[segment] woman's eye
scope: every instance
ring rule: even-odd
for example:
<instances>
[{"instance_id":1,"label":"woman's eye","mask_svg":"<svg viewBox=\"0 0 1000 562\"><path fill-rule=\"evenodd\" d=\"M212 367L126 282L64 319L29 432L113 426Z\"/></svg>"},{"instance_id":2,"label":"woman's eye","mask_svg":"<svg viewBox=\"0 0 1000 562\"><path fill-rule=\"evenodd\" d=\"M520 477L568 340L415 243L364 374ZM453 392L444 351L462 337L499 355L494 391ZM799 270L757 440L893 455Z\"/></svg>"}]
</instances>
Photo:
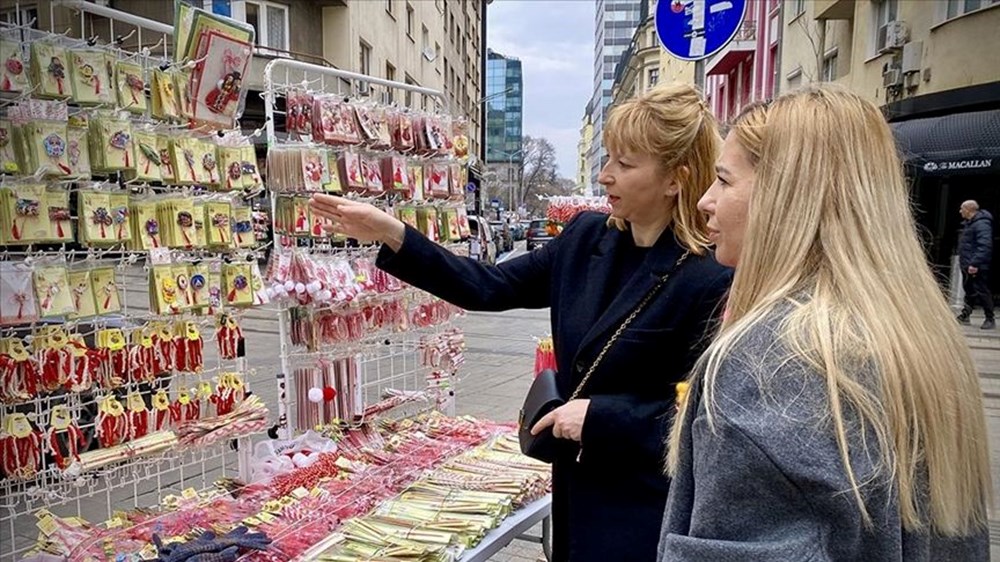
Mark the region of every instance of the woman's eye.
<instances>
[{"instance_id":1,"label":"woman's eye","mask_svg":"<svg viewBox=\"0 0 1000 562\"><path fill-rule=\"evenodd\" d=\"M717 181L722 185L729 185L729 184L725 179L720 176L717 176Z\"/></svg>"}]
</instances>

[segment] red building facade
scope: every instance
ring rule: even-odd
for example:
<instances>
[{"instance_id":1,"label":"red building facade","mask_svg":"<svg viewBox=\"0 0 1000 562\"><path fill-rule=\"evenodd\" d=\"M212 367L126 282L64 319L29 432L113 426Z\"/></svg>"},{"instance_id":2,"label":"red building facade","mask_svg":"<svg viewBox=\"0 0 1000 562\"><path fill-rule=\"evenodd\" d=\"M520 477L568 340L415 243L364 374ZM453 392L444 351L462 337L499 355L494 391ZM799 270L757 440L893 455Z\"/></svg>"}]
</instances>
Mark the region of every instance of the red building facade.
<instances>
[{"instance_id":1,"label":"red building facade","mask_svg":"<svg viewBox=\"0 0 1000 562\"><path fill-rule=\"evenodd\" d=\"M780 22L780 0L747 0L747 12L742 26L734 38L723 50L709 58L705 64L705 95L714 114L722 121L732 118L746 105L752 102L773 97L777 87L777 71L779 66Z\"/></svg>"}]
</instances>

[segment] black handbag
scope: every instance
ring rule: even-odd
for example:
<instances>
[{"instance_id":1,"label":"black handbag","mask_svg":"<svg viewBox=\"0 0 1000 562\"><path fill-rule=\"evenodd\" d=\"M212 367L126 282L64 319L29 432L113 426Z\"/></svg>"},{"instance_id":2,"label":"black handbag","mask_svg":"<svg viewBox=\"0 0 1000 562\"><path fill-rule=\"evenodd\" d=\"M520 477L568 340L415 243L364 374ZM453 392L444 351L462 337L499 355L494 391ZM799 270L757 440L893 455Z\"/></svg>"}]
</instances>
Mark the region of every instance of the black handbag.
<instances>
[{"instance_id":1,"label":"black handbag","mask_svg":"<svg viewBox=\"0 0 1000 562\"><path fill-rule=\"evenodd\" d=\"M563 454L563 451L572 450L577 444L569 440L555 438L550 426L536 435L531 435L531 428L545 415L566 403L559 393L555 371L547 368L536 376L530 388L519 413L518 428L518 435L521 452L528 456L544 462L550 463ZM668 272L664 274L608 340L570 397L570 401L578 398L587 383L610 349L624 331L666 283L670 276L688 257L690 253L686 251Z\"/></svg>"}]
</instances>

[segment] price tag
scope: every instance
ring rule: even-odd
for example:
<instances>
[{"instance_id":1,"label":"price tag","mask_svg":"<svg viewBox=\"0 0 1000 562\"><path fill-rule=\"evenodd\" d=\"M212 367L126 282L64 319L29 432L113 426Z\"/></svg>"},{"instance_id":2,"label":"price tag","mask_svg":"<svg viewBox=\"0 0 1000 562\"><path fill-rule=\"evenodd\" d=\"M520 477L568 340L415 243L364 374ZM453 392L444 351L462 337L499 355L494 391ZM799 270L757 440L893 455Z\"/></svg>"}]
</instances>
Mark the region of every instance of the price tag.
<instances>
[{"instance_id":1,"label":"price tag","mask_svg":"<svg viewBox=\"0 0 1000 562\"><path fill-rule=\"evenodd\" d=\"M156 560L158 557L158 552L156 547L152 544L148 544L139 551L139 557L143 560Z\"/></svg>"},{"instance_id":2,"label":"price tag","mask_svg":"<svg viewBox=\"0 0 1000 562\"><path fill-rule=\"evenodd\" d=\"M183 490L181 495L185 499L189 500L194 499L198 497L197 491L193 488L188 488Z\"/></svg>"},{"instance_id":3,"label":"price tag","mask_svg":"<svg viewBox=\"0 0 1000 562\"><path fill-rule=\"evenodd\" d=\"M291 492L291 495L296 499L301 500L309 495L309 491L302 487L298 487Z\"/></svg>"},{"instance_id":4,"label":"price tag","mask_svg":"<svg viewBox=\"0 0 1000 562\"><path fill-rule=\"evenodd\" d=\"M254 516L250 516L242 520L243 524L249 527L256 527L261 525L261 521Z\"/></svg>"},{"instance_id":5,"label":"price tag","mask_svg":"<svg viewBox=\"0 0 1000 562\"><path fill-rule=\"evenodd\" d=\"M273 523L276 519L276 517L270 513L266 512L267 511L263 511L257 515L256 518L264 523Z\"/></svg>"}]
</instances>

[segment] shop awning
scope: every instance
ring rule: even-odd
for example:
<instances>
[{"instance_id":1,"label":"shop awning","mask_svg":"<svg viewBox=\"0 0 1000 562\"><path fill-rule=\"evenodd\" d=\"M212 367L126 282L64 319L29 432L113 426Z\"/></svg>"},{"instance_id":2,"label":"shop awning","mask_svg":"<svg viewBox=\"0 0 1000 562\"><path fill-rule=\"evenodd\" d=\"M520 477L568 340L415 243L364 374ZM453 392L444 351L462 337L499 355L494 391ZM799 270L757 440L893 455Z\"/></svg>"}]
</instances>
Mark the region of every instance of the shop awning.
<instances>
[{"instance_id":1,"label":"shop awning","mask_svg":"<svg viewBox=\"0 0 1000 562\"><path fill-rule=\"evenodd\" d=\"M909 168L919 175L985 175L1000 174L1000 109L974 112L958 113L944 116L909 120L891 124L902 155Z\"/></svg>"}]
</instances>

